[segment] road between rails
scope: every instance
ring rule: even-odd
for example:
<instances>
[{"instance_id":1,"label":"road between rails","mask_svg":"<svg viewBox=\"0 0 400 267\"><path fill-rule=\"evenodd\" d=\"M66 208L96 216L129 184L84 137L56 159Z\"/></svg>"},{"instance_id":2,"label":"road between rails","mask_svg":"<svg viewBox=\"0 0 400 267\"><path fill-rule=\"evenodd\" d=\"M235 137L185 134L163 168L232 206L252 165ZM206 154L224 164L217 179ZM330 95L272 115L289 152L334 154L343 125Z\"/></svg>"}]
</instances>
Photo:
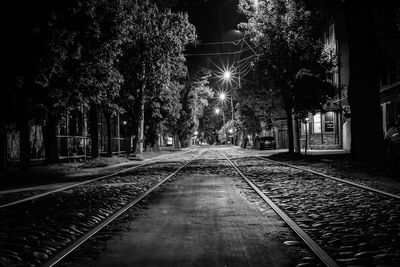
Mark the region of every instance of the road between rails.
<instances>
[{"instance_id":1,"label":"road between rails","mask_svg":"<svg viewBox=\"0 0 400 267\"><path fill-rule=\"evenodd\" d=\"M206 151L202 160L198 160L184 168L172 181L165 185L148 200L145 208L132 211L128 218L115 221L60 263L61 266L250 266L294 266L298 264L319 264L316 258L269 206L265 204L241 178L236 171L219 153L223 148Z\"/></svg>"}]
</instances>

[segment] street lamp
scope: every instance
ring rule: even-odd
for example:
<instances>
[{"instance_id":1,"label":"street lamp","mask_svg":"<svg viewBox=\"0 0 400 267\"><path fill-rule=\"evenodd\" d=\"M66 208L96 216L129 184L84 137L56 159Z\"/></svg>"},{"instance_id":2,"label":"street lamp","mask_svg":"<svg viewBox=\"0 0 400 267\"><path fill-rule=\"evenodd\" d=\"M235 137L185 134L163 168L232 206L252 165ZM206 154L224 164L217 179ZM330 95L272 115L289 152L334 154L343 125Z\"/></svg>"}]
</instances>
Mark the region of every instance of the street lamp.
<instances>
[{"instance_id":1,"label":"street lamp","mask_svg":"<svg viewBox=\"0 0 400 267\"><path fill-rule=\"evenodd\" d=\"M308 137L309 117L307 117L304 119L305 129L305 155L307 155L308 141Z\"/></svg>"},{"instance_id":2,"label":"street lamp","mask_svg":"<svg viewBox=\"0 0 400 267\"><path fill-rule=\"evenodd\" d=\"M232 94L230 98L231 106L231 117L233 128L234 126L234 112L233 101L233 97ZM223 102L224 104L227 98L227 94L224 92L220 92L219 95L219 100ZM226 74L226 76L230 76L230 72L228 71L226 72L225 71L224 77L225 75ZM232 145L233 143L233 139L234 139L232 136Z\"/></svg>"},{"instance_id":3,"label":"street lamp","mask_svg":"<svg viewBox=\"0 0 400 267\"><path fill-rule=\"evenodd\" d=\"M224 80L230 80L231 76L231 72L229 71L225 71L223 75Z\"/></svg>"},{"instance_id":4,"label":"street lamp","mask_svg":"<svg viewBox=\"0 0 400 267\"><path fill-rule=\"evenodd\" d=\"M193 145L196 145L197 135L198 135L198 131L196 131L194 132Z\"/></svg>"}]
</instances>

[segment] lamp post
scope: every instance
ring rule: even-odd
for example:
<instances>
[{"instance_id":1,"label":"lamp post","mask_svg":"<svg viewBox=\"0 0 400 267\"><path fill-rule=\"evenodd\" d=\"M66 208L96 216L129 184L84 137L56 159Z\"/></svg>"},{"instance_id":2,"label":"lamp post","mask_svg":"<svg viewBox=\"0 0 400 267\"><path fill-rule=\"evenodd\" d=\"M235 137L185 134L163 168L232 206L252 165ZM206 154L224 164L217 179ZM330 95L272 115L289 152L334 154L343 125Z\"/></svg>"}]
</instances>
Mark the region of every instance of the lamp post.
<instances>
[{"instance_id":1,"label":"lamp post","mask_svg":"<svg viewBox=\"0 0 400 267\"><path fill-rule=\"evenodd\" d=\"M305 128L305 155L307 155L308 139L308 125L309 119L307 116L304 120Z\"/></svg>"},{"instance_id":2,"label":"lamp post","mask_svg":"<svg viewBox=\"0 0 400 267\"><path fill-rule=\"evenodd\" d=\"M218 115L221 113L221 109L220 108L216 108L215 110L215 114ZM225 124L225 118L223 108L222 111L222 115L223 123L223 127ZM225 139L226 137L226 130L225 132Z\"/></svg>"},{"instance_id":3,"label":"lamp post","mask_svg":"<svg viewBox=\"0 0 400 267\"><path fill-rule=\"evenodd\" d=\"M198 131L195 131L194 134L194 144L192 145L196 146L196 142L198 133Z\"/></svg>"},{"instance_id":4,"label":"lamp post","mask_svg":"<svg viewBox=\"0 0 400 267\"><path fill-rule=\"evenodd\" d=\"M235 135L234 118L234 114L233 99L233 95L230 96L231 108L231 118L233 127L233 131L234 133L232 137L232 145L234 142L234 138L233 136ZM232 77L232 73L228 70L224 72L222 76L223 76L223 80L228 82L231 81ZM219 95L219 99L224 103L225 103L227 96L228 95L224 92L221 92ZM238 78L240 79L240 77ZM240 82L240 80L238 81Z\"/></svg>"}]
</instances>

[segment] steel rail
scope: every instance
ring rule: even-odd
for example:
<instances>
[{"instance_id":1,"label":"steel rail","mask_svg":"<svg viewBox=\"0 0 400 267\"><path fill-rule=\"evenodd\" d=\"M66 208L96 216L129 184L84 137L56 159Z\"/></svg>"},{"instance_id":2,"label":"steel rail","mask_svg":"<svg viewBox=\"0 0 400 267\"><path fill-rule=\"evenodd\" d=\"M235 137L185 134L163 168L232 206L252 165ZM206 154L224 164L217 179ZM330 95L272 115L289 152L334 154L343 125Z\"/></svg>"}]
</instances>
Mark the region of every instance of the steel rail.
<instances>
[{"instance_id":1,"label":"steel rail","mask_svg":"<svg viewBox=\"0 0 400 267\"><path fill-rule=\"evenodd\" d=\"M174 172L166 177L148 190L144 193L113 214L91 230L82 236L67 247L58 253L54 256L48 261L43 264L42 267L52 267L81 245L98 232L113 221L124 213L156 189L167 181L174 176L186 166L190 163L197 159L196 158L189 161L180 167Z\"/></svg>"},{"instance_id":2,"label":"steel rail","mask_svg":"<svg viewBox=\"0 0 400 267\"><path fill-rule=\"evenodd\" d=\"M98 180L105 179L121 174L140 167L152 164L155 164L160 161L158 158L157 160L148 162L145 162L123 170L117 172L91 179L81 182L64 187L42 193L25 198L21 199L15 201L0 205L0 208L3 208L12 206L29 201L33 200L52 194L70 189L79 186L93 182ZM182 154L187 154L191 152L192 151L189 151Z\"/></svg>"},{"instance_id":3,"label":"steel rail","mask_svg":"<svg viewBox=\"0 0 400 267\"><path fill-rule=\"evenodd\" d=\"M8 207L39 198L52 194L62 191L63 191L79 186L99 180L109 178L116 175L135 169L144 166L155 163L157 162L147 162L140 164L111 174L110 174L95 178L91 179L81 182L64 187L42 193L32 196L25 198L12 202L10 202L6 204L0 205L0 208L3 208Z\"/></svg>"},{"instance_id":4,"label":"steel rail","mask_svg":"<svg viewBox=\"0 0 400 267\"><path fill-rule=\"evenodd\" d=\"M261 157L262 156L253 156L249 155L249 157L259 158L260 159L285 166L301 170L308 172L327 178L345 183L366 190L371 191L375 193L390 197L395 199L400 200L400 195L398 195L385 191L377 189L364 185L354 182L339 178L316 171L306 168L282 162L269 159Z\"/></svg>"},{"instance_id":5,"label":"steel rail","mask_svg":"<svg viewBox=\"0 0 400 267\"><path fill-rule=\"evenodd\" d=\"M275 212L279 216L283 219L292 230L298 235L317 256L326 266L331 267L337 267L339 266L320 246L308 235L281 209L269 198L235 165L224 153L223 155L225 158L232 166L238 173L257 193Z\"/></svg>"}]
</instances>

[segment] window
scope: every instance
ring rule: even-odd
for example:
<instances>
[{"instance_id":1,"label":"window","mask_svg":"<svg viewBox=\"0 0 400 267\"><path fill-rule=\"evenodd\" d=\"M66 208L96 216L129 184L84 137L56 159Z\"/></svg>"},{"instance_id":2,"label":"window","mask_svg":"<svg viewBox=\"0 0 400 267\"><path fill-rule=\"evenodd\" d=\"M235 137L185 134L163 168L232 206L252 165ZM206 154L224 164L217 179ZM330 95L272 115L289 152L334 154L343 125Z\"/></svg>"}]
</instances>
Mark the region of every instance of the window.
<instances>
[{"instance_id":1,"label":"window","mask_svg":"<svg viewBox=\"0 0 400 267\"><path fill-rule=\"evenodd\" d=\"M318 113L313 116L313 133L321 133L321 113Z\"/></svg>"},{"instance_id":2,"label":"window","mask_svg":"<svg viewBox=\"0 0 400 267\"><path fill-rule=\"evenodd\" d=\"M306 133L306 124L305 123L301 123L301 135L305 135Z\"/></svg>"},{"instance_id":3,"label":"window","mask_svg":"<svg viewBox=\"0 0 400 267\"><path fill-rule=\"evenodd\" d=\"M325 115L325 132L334 132L334 112L327 112Z\"/></svg>"}]
</instances>

